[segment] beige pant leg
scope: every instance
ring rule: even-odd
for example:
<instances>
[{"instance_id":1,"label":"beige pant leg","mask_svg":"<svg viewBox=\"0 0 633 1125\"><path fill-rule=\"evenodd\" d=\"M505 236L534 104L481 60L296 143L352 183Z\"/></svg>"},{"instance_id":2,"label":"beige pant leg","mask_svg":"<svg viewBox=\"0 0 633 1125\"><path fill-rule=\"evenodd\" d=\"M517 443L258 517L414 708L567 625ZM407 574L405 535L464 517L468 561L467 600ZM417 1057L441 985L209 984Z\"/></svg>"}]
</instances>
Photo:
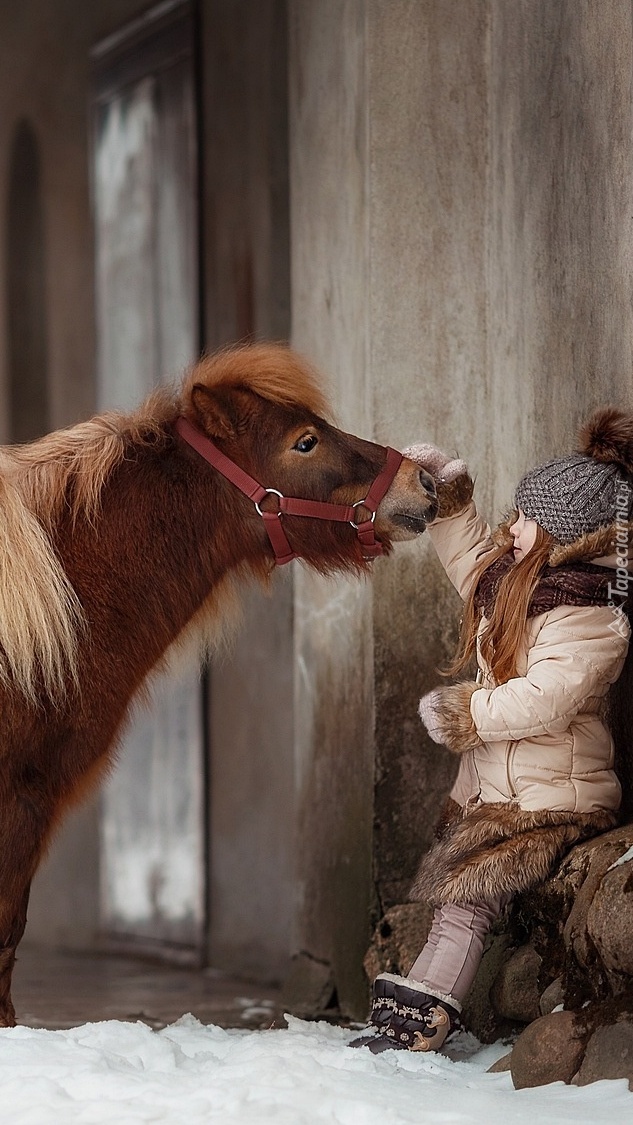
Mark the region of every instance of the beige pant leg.
<instances>
[{"instance_id":1,"label":"beige pant leg","mask_svg":"<svg viewBox=\"0 0 633 1125\"><path fill-rule=\"evenodd\" d=\"M426 991L433 995L453 998L461 1005L473 981L480 963L487 932L511 897L507 895L485 902L464 905L448 904L436 910L427 943L409 971L408 976L424 985Z\"/></svg>"}]
</instances>

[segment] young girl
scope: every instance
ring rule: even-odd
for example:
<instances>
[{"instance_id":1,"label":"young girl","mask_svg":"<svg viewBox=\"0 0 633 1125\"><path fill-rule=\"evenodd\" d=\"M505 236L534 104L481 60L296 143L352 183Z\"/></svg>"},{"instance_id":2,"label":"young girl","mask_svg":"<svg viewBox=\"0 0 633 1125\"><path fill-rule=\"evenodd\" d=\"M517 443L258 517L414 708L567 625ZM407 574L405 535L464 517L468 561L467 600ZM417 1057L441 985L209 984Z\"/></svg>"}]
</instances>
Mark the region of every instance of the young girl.
<instances>
[{"instance_id":1,"label":"young girl","mask_svg":"<svg viewBox=\"0 0 633 1125\"><path fill-rule=\"evenodd\" d=\"M471 501L473 486L464 464L425 444L406 451L436 478L441 509L429 532L443 566L465 603L459 648L450 672L461 672L476 654L478 678L433 690L420 701L420 716L431 738L461 756L459 770L436 842L422 862L411 897L432 902L436 908L428 941L405 978L382 972L374 982L371 1022L377 1034L354 1041L378 1052L387 1049L438 1050L457 1023L462 1004L476 974L488 929L513 895L545 879L566 850L576 842L615 825L621 793L615 773L613 741L601 718L604 697L623 669L631 632L623 609L629 582L628 555L633 465L633 417L612 409L597 413L581 431L580 451L530 470L516 487L514 520L492 535Z\"/></svg>"}]
</instances>

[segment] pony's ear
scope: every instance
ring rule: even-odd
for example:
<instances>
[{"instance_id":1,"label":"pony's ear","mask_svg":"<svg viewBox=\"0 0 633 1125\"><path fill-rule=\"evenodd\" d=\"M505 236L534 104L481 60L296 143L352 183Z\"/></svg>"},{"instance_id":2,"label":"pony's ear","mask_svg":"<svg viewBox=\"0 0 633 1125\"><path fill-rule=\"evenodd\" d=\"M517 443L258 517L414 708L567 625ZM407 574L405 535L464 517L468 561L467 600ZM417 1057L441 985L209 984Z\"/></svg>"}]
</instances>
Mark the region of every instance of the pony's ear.
<instances>
[{"instance_id":1,"label":"pony's ear","mask_svg":"<svg viewBox=\"0 0 633 1125\"><path fill-rule=\"evenodd\" d=\"M232 409L230 395L223 393L218 387L212 390L206 386L198 383L194 385L191 391L191 401L205 431L211 436L222 438L231 438L236 436L236 418Z\"/></svg>"}]
</instances>

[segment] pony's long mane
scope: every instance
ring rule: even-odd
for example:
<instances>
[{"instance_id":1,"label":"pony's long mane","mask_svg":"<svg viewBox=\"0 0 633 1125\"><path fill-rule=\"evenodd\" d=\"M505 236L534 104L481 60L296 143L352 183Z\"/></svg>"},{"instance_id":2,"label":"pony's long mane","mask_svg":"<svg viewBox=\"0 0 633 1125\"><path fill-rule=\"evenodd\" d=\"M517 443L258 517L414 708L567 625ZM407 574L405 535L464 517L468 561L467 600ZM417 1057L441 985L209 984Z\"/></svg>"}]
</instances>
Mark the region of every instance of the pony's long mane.
<instances>
[{"instance_id":1,"label":"pony's long mane","mask_svg":"<svg viewBox=\"0 0 633 1125\"><path fill-rule=\"evenodd\" d=\"M74 426L54 432L34 442L0 449L0 519L4 539L0 557L0 683L15 686L35 703L42 689L53 700L62 700L68 680L77 683L78 640L83 623L80 604L56 554L53 541L56 521L65 512L75 521L81 514L92 522L98 515L103 487L112 472L133 449L151 445L155 450L170 443L169 425L181 413L191 413L190 396L194 384L250 390L274 404L305 409L325 417L330 411L310 364L283 345L255 344L227 348L194 364L180 386L158 388L132 413L105 412ZM207 607L217 614L217 595Z\"/></svg>"}]
</instances>

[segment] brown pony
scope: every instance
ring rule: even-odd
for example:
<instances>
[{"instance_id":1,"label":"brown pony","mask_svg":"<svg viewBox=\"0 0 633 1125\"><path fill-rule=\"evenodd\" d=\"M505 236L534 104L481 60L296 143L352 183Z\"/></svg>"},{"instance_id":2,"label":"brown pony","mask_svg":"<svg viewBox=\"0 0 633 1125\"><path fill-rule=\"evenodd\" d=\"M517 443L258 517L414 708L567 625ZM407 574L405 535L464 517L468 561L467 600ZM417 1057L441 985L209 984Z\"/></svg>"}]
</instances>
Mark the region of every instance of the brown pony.
<instances>
[{"instance_id":1,"label":"brown pony","mask_svg":"<svg viewBox=\"0 0 633 1125\"><path fill-rule=\"evenodd\" d=\"M386 449L338 431L324 419L328 409L309 366L288 348L265 344L229 349L199 362L178 390L159 389L133 415L105 414L27 445L0 450L0 717L0 1027L15 1024L10 986L16 948L24 931L30 883L52 831L69 805L83 796L107 767L133 697L172 643L192 625L220 627L233 579L268 579L275 561L263 521L251 501L215 470L174 431L177 419L183 415L255 478L289 496L349 504L362 499L385 463ZM395 540L419 534L435 510L433 481L412 462L404 459L377 513L375 528L386 552ZM361 545L351 525L289 515L282 520L291 548L319 572L368 570Z\"/></svg>"}]
</instances>

